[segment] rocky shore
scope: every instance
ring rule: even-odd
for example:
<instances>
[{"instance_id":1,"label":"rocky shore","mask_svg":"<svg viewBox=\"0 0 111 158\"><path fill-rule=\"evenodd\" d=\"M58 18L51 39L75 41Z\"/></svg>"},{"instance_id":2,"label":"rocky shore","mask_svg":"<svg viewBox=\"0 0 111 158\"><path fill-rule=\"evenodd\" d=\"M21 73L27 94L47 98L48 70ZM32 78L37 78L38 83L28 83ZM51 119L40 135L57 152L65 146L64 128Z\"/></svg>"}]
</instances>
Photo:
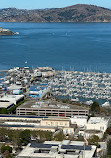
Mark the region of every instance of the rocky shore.
<instances>
[{"instance_id":1,"label":"rocky shore","mask_svg":"<svg viewBox=\"0 0 111 158\"><path fill-rule=\"evenodd\" d=\"M4 29L0 27L0 35L14 35L14 34L11 30L7 29Z\"/></svg>"}]
</instances>

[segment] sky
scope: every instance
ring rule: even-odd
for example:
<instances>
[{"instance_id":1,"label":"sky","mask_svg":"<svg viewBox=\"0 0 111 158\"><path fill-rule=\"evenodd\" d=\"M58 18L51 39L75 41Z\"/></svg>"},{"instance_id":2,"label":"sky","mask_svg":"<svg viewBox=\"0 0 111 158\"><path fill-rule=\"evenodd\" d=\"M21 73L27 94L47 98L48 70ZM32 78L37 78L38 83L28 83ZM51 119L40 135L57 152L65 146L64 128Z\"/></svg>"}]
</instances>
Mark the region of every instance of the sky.
<instances>
[{"instance_id":1,"label":"sky","mask_svg":"<svg viewBox=\"0 0 111 158\"><path fill-rule=\"evenodd\" d=\"M69 6L77 4L90 4L99 6L107 8L111 8L111 0L0 0L0 8L7 8L12 7L20 9L37 9L52 8L57 8Z\"/></svg>"}]
</instances>

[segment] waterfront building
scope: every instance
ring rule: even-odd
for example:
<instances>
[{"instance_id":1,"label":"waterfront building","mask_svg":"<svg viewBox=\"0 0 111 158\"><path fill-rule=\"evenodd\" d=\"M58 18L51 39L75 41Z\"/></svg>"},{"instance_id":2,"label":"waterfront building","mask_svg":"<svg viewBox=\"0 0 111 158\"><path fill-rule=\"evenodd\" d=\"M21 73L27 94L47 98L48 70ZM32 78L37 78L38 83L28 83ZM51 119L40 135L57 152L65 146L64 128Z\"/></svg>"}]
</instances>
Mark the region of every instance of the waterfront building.
<instances>
[{"instance_id":1,"label":"waterfront building","mask_svg":"<svg viewBox=\"0 0 111 158\"><path fill-rule=\"evenodd\" d=\"M37 86L30 86L29 96L33 98L35 98L40 99L44 96L49 92L50 94L50 88L46 87L41 87L37 88Z\"/></svg>"},{"instance_id":2,"label":"waterfront building","mask_svg":"<svg viewBox=\"0 0 111 158\"><path fill-rule=\"evenodd\" d=\"M8 90L12 92L12 94L16 95L23 94L23 87L19 85L13 84L8 87L7 88Z\"/></svg>"}]
</instances>

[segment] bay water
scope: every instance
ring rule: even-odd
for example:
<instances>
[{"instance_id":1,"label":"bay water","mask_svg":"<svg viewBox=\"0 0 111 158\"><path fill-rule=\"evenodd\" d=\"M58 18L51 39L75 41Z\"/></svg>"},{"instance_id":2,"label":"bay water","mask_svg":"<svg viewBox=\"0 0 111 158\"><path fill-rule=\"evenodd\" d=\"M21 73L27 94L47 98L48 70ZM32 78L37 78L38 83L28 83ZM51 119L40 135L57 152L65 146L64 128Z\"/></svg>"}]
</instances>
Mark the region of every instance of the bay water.
<instances>
[{"instance_id":1,"label":"bay water","mask_svg":"<svg viewBox=\"0 0 111 158\"><path fill-rule=\"evenodd\" d=\"M0 36L0 70L6 70L13 67L20 66L18 67L28 66L33 68L40 66L49 66L57 70L70 70L83 71L104 72L111 73L111 23L5 23L1 22L0 25L3 28L7 28L15 32L19 32L19 35L9 36Z\"/></svg>"}]
</instances>

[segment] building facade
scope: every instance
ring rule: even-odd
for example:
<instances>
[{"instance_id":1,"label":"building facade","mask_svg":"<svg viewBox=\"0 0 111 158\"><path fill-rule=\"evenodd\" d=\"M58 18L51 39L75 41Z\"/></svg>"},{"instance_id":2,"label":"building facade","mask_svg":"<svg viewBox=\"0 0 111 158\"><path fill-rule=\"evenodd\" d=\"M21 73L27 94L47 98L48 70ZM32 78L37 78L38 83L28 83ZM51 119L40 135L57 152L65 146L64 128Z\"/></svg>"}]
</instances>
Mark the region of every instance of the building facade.
<instances>
[{"instance_id":1,"label":"building facade","mask_svg":"<svg viewBox=\"0 0 111 158\"><path fill-rule=\"evenodd\" d=\"M80 109L57 109L51 108L53 109L49 108L48 109L46 108L31 108L23 107L25 108L19 107L18 107L16 111L16 114L19 115L30 115L31 113L35 113L35 115L40 116L54 116L61 117L59 116L66 117L71 117L75 115L83 115L87 116L89 114L89 110L85 109L87 110L83 109L82 110Z\"/></svg>"}]
</instances>

